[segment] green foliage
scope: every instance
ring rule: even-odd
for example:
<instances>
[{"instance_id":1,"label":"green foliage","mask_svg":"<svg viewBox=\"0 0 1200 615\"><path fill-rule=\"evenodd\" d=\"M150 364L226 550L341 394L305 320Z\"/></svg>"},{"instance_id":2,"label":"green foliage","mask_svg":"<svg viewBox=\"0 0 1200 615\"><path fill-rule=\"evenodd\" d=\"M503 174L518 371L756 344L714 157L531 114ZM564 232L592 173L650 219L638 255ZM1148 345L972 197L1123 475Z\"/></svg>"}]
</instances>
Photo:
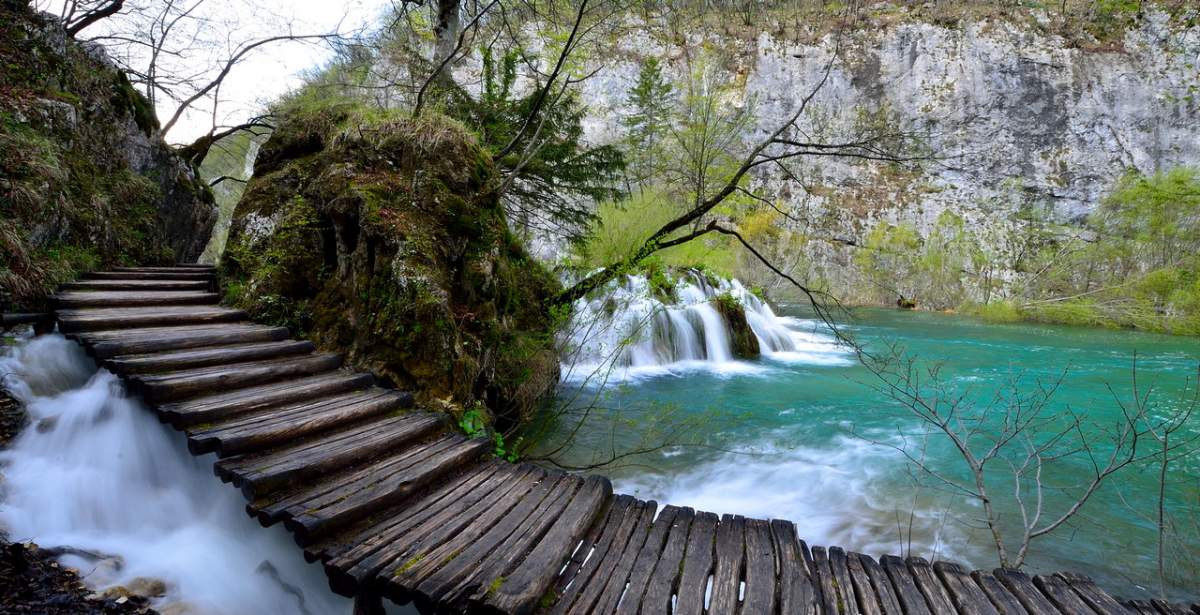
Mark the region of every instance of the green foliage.
<instances>
[{"instance_id":1,"label":"green foliage","mask_svg":"<svg viewBox=\"0 0 1200 615\"><path fill-rule=\"evenodd\" d=\"M627 131L628 155L634 168L633 179L640 183L654 176L662 167L664 159L663 139L669 131L672 118L672 102L673 86L664 78L658 58L649 56L642 63L636 84L628 91L627 101L634 111L621 120Z\"/></svg>"},{"instance_id":2,"label":"green foliage","mask_svg":"<svg viewBox=\"0 0 1200 615\"><path fill-rule=\"evenodd\" d=\"M503 435L491 429L486 414L486 410L478 404L463 412L458 421L459 428L468 438L490 438L494 444L493 455L498 458L510 462L517 462L520 457L519 451L520 437L515 441L512 446L508 446Z\"/></svg>"}]
</instances>

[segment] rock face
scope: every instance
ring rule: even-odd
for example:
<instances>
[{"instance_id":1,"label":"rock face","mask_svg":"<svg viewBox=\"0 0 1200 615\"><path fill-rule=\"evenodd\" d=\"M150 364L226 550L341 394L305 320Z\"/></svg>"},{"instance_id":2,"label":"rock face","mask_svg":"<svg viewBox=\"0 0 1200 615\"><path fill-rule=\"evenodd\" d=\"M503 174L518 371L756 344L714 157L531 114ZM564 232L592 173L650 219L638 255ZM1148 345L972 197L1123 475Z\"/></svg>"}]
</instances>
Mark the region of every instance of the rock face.
<instances>
[{"instance_id":1,"label":"rock face","mask_svg":"<svg viewBox=\"0 0 1200 615\"><path fill-rule=\"evenodd\" d=\"M83 270L117 264L142 264L195 261L208 240L216 215L210 191L158 135L158 123L150 106L98 47L73 41L51 18L35 14L24 1L0 0L0 203L0 291L10 304L25 308L39 307L49 290Z\"/></svg>"},{"instance_id":2,"label":"rock face","mask_svg":"<svg viewBox=\"0 0 1200 615\"><path fill-rule=\"evenodd\" d=\"M1039 12L945 25L924 22L907 3L880 3L841 42L840 57L801 124L813 137L835 139L868 122L925 135L931 152L941 159L916 173L846 160L816 159L799 164L805 186L766 166L752 180L766 194L797 208L796 218L810 220L821 235L859 243L876 223L909 223L926 235L945 210L961 216L1004 270L1016 257L1007 240L1014 212L1027 207L1068 222L1089 213L1127 168L1147 172L1200 163L1200 28L1196 19L1150 12L1110 38L1082 44L1056 35L1047 15ZM663 66L677 82L686 75L685 58L711 57L715 75L736 74L724 95L729 105L755 105L754 140L781 124L819 80L836 44L833 35L782 33L770 24L761 24L756 34L745 36L690 32L683 43L652 28L622 39L612 57L625 58L586 82L584 99L590 106L589 136L598 142L617 138L643 57L669 57ZM852 247L813 243L815 265L835 287L853 287Z\"/></svg>"},{"instance_id":3,"label":"rock face","mask_svg":"<svg viewBox=\"0 0 1200 615\"><path fill-rule=\"evenodd\" d=\"M286 115L258 155L254 175L234 213L223 265L231 301L264 319L288 325L326 349L345 353L354 364L415 393L425 404L456 410L484 401L501 426L522 420L558 380L558 364L552 348L552 326L544 302L558 290L558 283L528 255L509 231L498 199L489 189L496 179L492 160L464 128L446 119L368 118L349 104L334 104L320 109Z\"/></svg>"}]
</instances>

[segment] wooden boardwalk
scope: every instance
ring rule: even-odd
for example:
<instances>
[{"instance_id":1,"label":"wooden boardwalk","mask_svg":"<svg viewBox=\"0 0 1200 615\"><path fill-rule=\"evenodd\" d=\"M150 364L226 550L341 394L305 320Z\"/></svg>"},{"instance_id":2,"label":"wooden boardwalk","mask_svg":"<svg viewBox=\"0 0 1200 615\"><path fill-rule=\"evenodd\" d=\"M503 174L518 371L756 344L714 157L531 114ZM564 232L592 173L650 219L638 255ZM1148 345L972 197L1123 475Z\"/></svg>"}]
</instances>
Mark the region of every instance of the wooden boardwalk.
<instances>
[{"instance_id":1,"label":"wooden boardwalk","mask_svg":"<svg viewBox=\"0 0 1200 615\"><path fill-rule=\"evenodd\" d=\"M1068 573L1033 576L1014 571L967 571L954 564L884 556L880 560L834 547L808 547L788 521L748 519L614 496L608 480L491 459L488 442L457 435L441 416L414 410L411 394L377 387L371 376L344 369L338 355L320 353L308 342L291 340L286 329L249 323L244 312L219 306L213 270L203 266L125 268L90 274L57 294L59 328L139 394L162 420L185 432L193 454L216 453L215 473L245 494L248 512L264 525L284 524L310 561L322 561L334 592L359 598L359 612L377 612L377 596L416 602L424 611L521 613L921 615L959 613L970 615L1117 614L1200 615L1200 605L1117 601L1086 578Z\"/></svg>"}]
</instances>

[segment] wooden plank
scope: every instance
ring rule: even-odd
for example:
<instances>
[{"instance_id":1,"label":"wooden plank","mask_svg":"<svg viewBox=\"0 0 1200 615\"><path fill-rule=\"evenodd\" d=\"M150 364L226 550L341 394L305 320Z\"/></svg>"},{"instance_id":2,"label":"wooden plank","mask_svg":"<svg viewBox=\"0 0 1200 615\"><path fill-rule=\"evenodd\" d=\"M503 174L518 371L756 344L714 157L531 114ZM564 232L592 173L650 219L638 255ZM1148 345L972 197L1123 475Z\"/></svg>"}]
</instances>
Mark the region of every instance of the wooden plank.
<instances>
[{"instance_id":1,"label":"wooden plank","mask_svg":"<svg viewBox=\"0 0 1200 615\"><path fill-rule=\"evenodd\" d=\"M140 355L128 355L112 358L103 362L104 367L118 374L141 374L190 369L308 354L315 350L315 346L309 341L281 340L280 341L258 342Z\"/></svg>"},{"instance_id":2,"label":"wooden plank","mask_svg":"<svg viewBox=\"0 0 1200 615\"><path fill-rule=\"evenodd\" d=\"M920 557L909 557L906 561L914 582L926 600L932 612L939 615L943 613L956 613L952 600L934 572L928 561Z\"/></svg>"},{"instance_id":3,"label":"wooden plank","mask_svg":"<svg viewBox=\"0 0 1200 615\"><path fill-rule=\"evenodd\" d=\"M183 272L202 273L206 272L211 273L215 273L215 266L205 264L186 263L170 266L127 266L113 267L111 271L120 272L151 272L168 273Z\"/></svg>"},{"instance_id":4,"label":"wooden plank","mask_svg":"<svg viewBox=\"0 0 1200 615\"><path fill-rule=\"evenodd\" d=\"M1128 600L1123 602L1123 606L1140 615L1161 615L1159 611L1148 600Z\"/></svg>"},{"instance_id":5,"label":"wooden plank","mask_svg":"<svg viewBox=\"0 0 1200 615\"><path fill-rule=\"evenodd\" d=\"M907 615L932 615L929 604L920 591L911 572L901 558L891 555L885 555L880 558L880 564L890 580L898 600Z\"/></svg>"},{"instance_id":6,"label":"wooden plank","mask_svg":"<svg viewBox=\"0 0 1200 615\"><path fill-rule=\"evenodd\" d=\"M230 417L267 409L302 400L343 393L372 386L374 379L368 374L349 374L341 372L332 372L323 375L296 379L196 398L181 402L162 404L158 406L158 413L177 427L202 424Z\"/></svg>"},{"instance_id":7,"label":"wooden plank","mask_svg":"<svg viewBox=\"0 0 1200 615\"><path fill-rule=\"evenodd\" d=\"M474 462L491 449L488 441L484 439L458 440L446 449L432 454L404 468L397 466L393 469L383 464L373 465L361 479L346 483L332 493L304 502L302 511L290 511L284 522L301 545L322 534L343 527L370 514L400 501L464 465Z\"/></svg>"},{"instance_id":8,"label":"wooden plank","mask_svg":"<svg viewBox=\"0 0 1200 615\"><path fill-rule=\"evenodd\" d=\"M1031 615L1058 615L1060 612L1036 586L1030 578L1021 571L998 568L992 572L996 579L1000 581L1003 586L1010 591Z\"/></svg>"},{"instance_id":9,"label":"wooden plank","mask_svg":"<svg viewBox=\"0 0 1200 615\"><path fill-rule=\"evenodd\" d=\"M57 312L60 330L65 333L173 326L227 323L245 320L247 316L243 310L217 306L174 306L170 307L110 308L90 310L61 310Z\"/></svg>"},{"instance_id":10,"label":"wooden plank","mask_svg":"<svg viewBox=\"0 0 1200 615\"><path fill-rule=\"evenodd\" d=\"M565 613L608 613L612 608L598 607L594 612L591 608L599 602L603 605L615 604L624 588L627 573L649 532L656 509L655 502L641 502L635 500L630 506L615 535L598 545L592 556L585 561L577 578L570 586L564 588L562 596L551 609L552 615L561 615ZM609 600L606 593L609 589L616 596Z\"/></svg>"},{"instance_id":11,"label":"wooden plank","mask_svg":"<svg viewBox=\"0 0 1200 615\"><path fill-rule=\"evenodd\" d=\"M129 376L126 381L149 402L169 402L232 389L262 385L278 381L322 374L338 369L342 363L342 358L339 354L326 353L290 358L242 363L169 372L161 374Z\"/></svg>"},{"instance_id":12,"label":"wooden plank","mask_svg":"<svg viewBox=\"0 0 1200 615\"><path fill-rule=\"evenodd\" d=\"M90 354L98 359L105 359L117 356L151 353L242 343L277 341L287 339L290 334L287 328L248 324L219 324L190 327L163 327L140 330L100 333L92 333L77 335L67 335L83 342Z\"/></svg>"},{"instance_id":13,"label":"wooden plank","mask_svg":"<svg viewBox=\"0 0 1200 615\"><path fill-rule=\"evenodd\" d=\"M381 458L391 451L397 451L442 429L445 421L429 413L397 416L385 416L329 433L270 452L230 457L215 463L215 471L219 477L234 484L251 500L287 485L316 478L373 458Z\"/></svg>"},{"instance_id":14,"label":"wooden plank","mask_svg":"<svg viewBox=\"0 0 1200 615\"><path fill-rule=\"evenodd\" d=\"M345 595L353 592L355 587L370 583L378 575L389 577L421 561L427 553L440 546L474 524L486 515L498 515L498 510L519 498L533 486L532 475L541 476L540 471L530 465L514 466L497 463L496 470L483 481L464 493L454 492L428 513L394 525L389 525L376 533L359 535L358 539L349 550L330 559L325 565L333 590Z\"/></svg>"},{"instance_id":15,"label":"wooden plank","mask_svg":"<svg viewBox=\"0 0 1200 615\"><path fill-rule=\"evenodd\" d=\"M1028 612L1018 599L992 574L985 571L978 570L971 572L971 577L987 596L999 612L1003 615L1027 615Z\"/></svg>"},{"instance_id":16,"label":"wooden plank","mask_svg":"<svg viewBox=\"0 0 1200 615\"><path fill-rule=\"evenodd\" d=\"M672 615L672 599L683 564L691 528L695 513L691 508L683 507L677 514L671 527L663 550L652 572L640 601L640 607L627 595L632 612L645 615Z\"/></svg>"},{"instance_id":17,"label":"wooden plank","mask_svg":"<svg viewBox=\"0 0 1200 615\"><path fill-rule=\"evenodd\" d=\"M772 534L776 550L779 555L779 589L780 613L792 615L817 615L819 607L814 585L808 571L804 556L801 552L794 525L790 522L776 519L771 521Z\"/></svg>"},{"instance_id":18,"label":"wooden plank","mask_svg":"<svg viewBox=\"0 0 1200 615\"><path fill-rule=\"evenodd\" d=\"M828 548L829 566L840 597L839 605L843 614L852 615L858 615L861 611L856 599L854 585L850 577L848 568L847 557L843 549L837 546Z\"/></svg>"},{"instance_id":19,"label":"wooden plank","mask_svg":"<svg viewBox=\"0 0 1200 615\"><path fill-rule=\"evenodd\" d=\"M935 572L948 592L954 604L963 615L1001 615L984 592L974 581L966 571L956 564L947 562L936 562L933 567Z\"/></svg>"},{"instance_id":20,"label":"wooden plank","mask_svg":"<svg viewBox=\"0 0 1200 615\"><path fill-rule=\"evenodd\" d=\"M710 615L732 615L736 613L740 594L740 585L744 568L745 519L741 516L723 515L716 534L716 560L712 583L709 610Z\"/></svg>"},{"instance_id":21,"label":"wooden plank","mask_svg":"<svg viewBox=\"0 0 1200 615\"><path fill-rule=\"evenodd\" d=\"M160 272L146 271L109 271L84 273L83 278L87 280L162 280L209 281L215 279L213 273L202 271L184 271L164 271Z\"/></svg>"},{"instance_id":22,"label":"wooden plank","mask_svg":"<svg viewBox=\"0 0 1200 615\"><path fill-rule=\"evenodd\" d=\"M207 291L212 288L212 282L204 280L81 280L64 284L59 287L65 291Z\"/></svg>"},{"instance_id":23,"label":"wooden plank","mask_svg":"<svg viewBox=\"0 0 1200 615\"><path fill-rule=\"evenodd\" d=\"M742 606L740 612L747 615L754 613L774 613L776 609L777 579L776 554L769 521L757 519L748 519L746 523L745 536L745 546L746 568Z\"/></svg>"},{"instance_id":24,"label":"wooden plank","mask_svg":"<svg viewBox=\"0 0 1200 615\"><path fill-rule=\"evenodd\" d=\"M1055 576L1037 575L1033 577L1033 584L1056 606L1062 611L1076 615L1082 615L1095 613L1070 587L1064 580Z\"/></svg>"},{"instance_id":25,"label":"wooden plank","mask_svg":"<svg viewBox=\"0 0 1200 615\"><path fill-rule=\"evenodd\" d=\"M886 572L873 558L861 553L851 553L849 557L857 560L869 579L872 587L879 602L880 611L886 615L903 615L905 611L897 594ZM920 609L914 609L914 615L925 613Z\"/></svg>"},{"instance_id":26,"label":"wooden plank","mask_svg":"<svg viewBox=\"0 0 1200 615\"><path fill-rule=\"evenodd\" d=\"M609 542L618 529L622 520L633 505L634 497L627 495L616 495L603 513L603 521L593 525L572 554L567 564L556 578L552 590L556 602L577 578L581 583L585 583L594 565L585 569L584 564L592 559L593 554L599 552L603 543Z\"/></svg>"},{"instance_id":27,"label":"wooden plank","mask_svg":"<svg viewBox=\"0 0 1200 615\"><path fill-rule=\"evenodd\" d=\"M1106 615L1132 615L1131 611L1097 586L1090 577L1070 572L1060 572L1055 575L1074 590L1076 594L1096 612Z\"/></svg>"},{"instance_id":28,"label":"wooden plank","mask_svg":"<svg viewBox=\"0 0 1200 615\"><path fill-rule=\"evenodd\" d=\"M220 302L220 294L201 290L185 291L76 291L61 292L54 295L53 300L56 307L69 309L76 308L124 307L214 304Z\"/></svg>"},{"instance_id":29,"label":"wooden plank","mask_svg":"<svg viewBox=\"0 0 1200 615\"><path fill-rule=\"evenodd\" d=\"M635 561L628 578L628 582L625 592L616 608L618 614L636 614L655 566L659 560L670 532L681 519L677 518L686 511L671 505L664 507L651 528L650 533Z\"/></svg>"},{"instance_id":30,"label":"wooden plank","mask_svg":"<svg viewBox=\"0 0 1200 615\"><path fill-rule=\"evenodd\" d=\"M467 599L478 592L486 592L488 588L482 586L486 578L489 582L501 574L510 551L523 551L527 543L548 528L550 522L559 515L578 490L582 481L578 477L554 471L553 478L546 481L547 487L543 498L528 497L483 534L464 548L449 554L443 558L439 567L421 581L413 591L418 605L452 609L458 612L465 612Z\"/></svg>"},{"instance_id":31,"label":"wooden plank","mask_svg":"<svg viewBox=\"0 0 1200 615\"><path fill-rule=\"evenodd\" d=\"M1163 615L1191 615L1186 606L1174 603L1167 602L1160 599L1152 599L1151 602L1159 611Z\"/></svg>"},{"instance_id":32,"label":"wooden plank","mask_svg":"<svg viewBox=\"0 0 1200 615\"><path fill-rule=\"evenodd\" d=\"M411 394L373 387L366 389L265 410L231 421L188 431L188 448L195 454L215 452L222 458L261 450L341 427L349 427L353 423L411 407L413 402Z\"/></svg>"},{"instance_id":33,"label":"wooden plank","mask_svg":"<svg viewBox=\"0 0 1200 615\"><path fill-rule=\"evenodd\" d=\"M502 581L496 591L489 591L486 596L486 605L500 612L520 615L532 612L539 601L553 583L556 575L570 555L570 548L578 544L583 535L596 519L606 502L612 498L612 485L605 477L589 476L574 498L546 533L536 537L538 541L516 567L507 568L501 572ZM484 587L490 588L494 579L485 579Z\"/></svg>"},{"instance_id":34,"label":"wooden plank","mask_svg":"<svg viewBox=\"0 0 1200 615\"><path fill-rule=\"evenodd\" d=\"M883 615L884 607L876 593L870 577L857 554L852 552L845 556L845 563L854 592L856 602L861 613L865 615Z\"/></svg>"},{"instance_id":35,"label":"wooden plank","mask_svg":"<svg viewBox=\"0 0 1200 615\"><path fill-rule=\"evenodd\" d=\"M473 545L506 517L524 517L538 505L562 477L562 473L549 474L545 471L538 469L526 475L516 489L489 503L493 508L471 520L468 524L442 544L423 543L413 557L396 568L386 582L387 595L398 601L409 600L419 584L463 551Z\"/></svg>"},{"instance_id":36,"label":"wooden plank","mask_svg":"<svg viewBox=\"0 0 1200 615\"><path fill-rule=\"evenodd\" d=\"M715 556L714 552L716 534L720 519L716 514L707 512L698 512L693 520L689 532L678 590L675 611L676 615L703 615L709 578L713 571Z\"/></svg>"},{"instance_id":37,"label":"wooden plank","mask_svg":"<svg viewBox=\"0 0 1200 615\"><path fill-rule=\"evenodd\" d=\"M813 559L813 573L816 578L816 584L819 588L823 612L827 614L838 614L845 605L844 599L840 593L830 566L828 553L825 547L813 546L811 550Z\"/></svg>"}]
</instances>

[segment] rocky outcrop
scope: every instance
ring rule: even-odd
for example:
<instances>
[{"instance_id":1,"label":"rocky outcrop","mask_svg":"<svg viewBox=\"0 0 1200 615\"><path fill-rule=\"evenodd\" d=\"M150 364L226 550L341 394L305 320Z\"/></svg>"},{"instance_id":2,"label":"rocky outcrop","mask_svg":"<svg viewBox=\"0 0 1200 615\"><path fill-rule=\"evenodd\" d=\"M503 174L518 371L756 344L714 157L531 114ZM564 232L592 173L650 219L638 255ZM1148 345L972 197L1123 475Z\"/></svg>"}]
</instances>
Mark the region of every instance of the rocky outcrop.
<instances>
[{"instance_id":1,"label":"rocky outcrop","mask_svg":"<svg viewBox=\"0 0 1200 615\"><path fill-rule=\"evenodd\" d=\"M510 233L498 198L490 189L497 177L492 160L464 127L438 116L413 120L401 113L391 117L360 113L352 104L334 104L286 114L258 155L254 174L234 214L222 267L231 301L263 319L288 325L326 349L343 352L352 363L413 392L429 406L458 410L483 401L502 427L527 418L535 403L558 383L558 363L552 348L552 323L545 306L559 286Z\"/></svg>"},{"instance_id":2,"label":"rocky outcrop","mask_svg":"<svg viewBox=\"0 0 1200 615\"><path fill-rule=\"evenodd\" d=\"M1171 16L1151 9L1101 38L1082 40L1060 35L1054 12L1020 9L1007 15L935 23L926 14L935 3L880 2L869 6L840 41L839 58L801 125L814 138L835 139L868 122L925 135L928 151L938 158L916 173L891 166L817 157L798 165L802 183L765 164L752 180L762 193L794 209L796 219L810 221L812 236L828 241L809 241L814 273L836 290L871 287L854 272L854 249L878 223L910 224L926 236L945 210L959 215L996 263L1000 280L1011 274L1017 254L1010 238L1021 210L1070 222L1091 211L1127 168L1147 172L1200 163L1200 26L1195 13ZM700 28L681 34L656 25L631 29L604 58L605 68L582 86L589 109L588 136L599 143L619 138L630 109L628 99L645 57L663 58L665 72L678 83L686 78L688 66L712 65L712 80L730 76L720 95L729 106L754 105L754 140L780 124L819 80L838 40L824 23L779 21L760 23L742 33Z\"/></svg>"},{"instance_id":3,"label":"rocky outcrop","mask_svg":"<svg viewBox=\"0 0 1200 615\"><path fill-rule=\"evenodd\" d=\"M96 45L81 44L69 37L52 18L34 13L23 1L1 0L0 9L0 197L0 292L7 303L26 308L37 307L57 284L87 270L112 265L195 261L206 244L217 215L210 191L161 138L153 109Z\"/></svg>"}]
</instances>

